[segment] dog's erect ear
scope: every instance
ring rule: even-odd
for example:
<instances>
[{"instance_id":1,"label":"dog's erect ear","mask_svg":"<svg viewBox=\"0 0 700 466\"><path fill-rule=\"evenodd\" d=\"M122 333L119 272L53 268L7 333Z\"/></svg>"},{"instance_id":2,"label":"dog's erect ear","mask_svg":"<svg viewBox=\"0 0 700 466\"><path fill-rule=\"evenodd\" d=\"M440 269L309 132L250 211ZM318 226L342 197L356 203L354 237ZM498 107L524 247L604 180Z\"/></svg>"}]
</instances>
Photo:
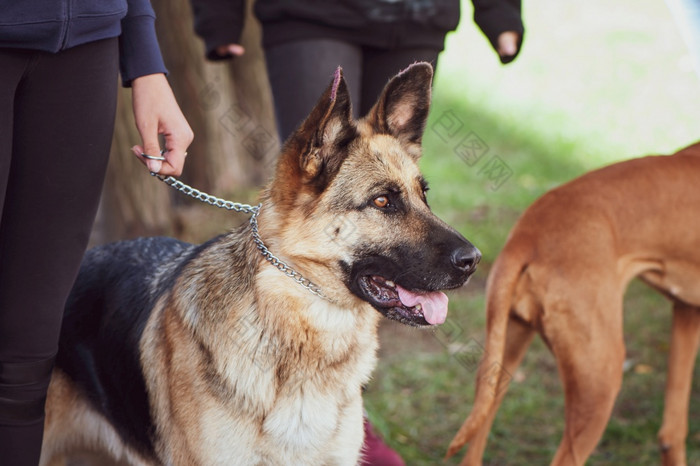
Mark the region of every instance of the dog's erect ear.
<instances>
[{"instance_id":1,"label":"dog's erect ear","mask_svg":"<svg viewBox=\"0 0 700 466\"><path fill-rule=\"evenodd\" d=\"M368 114L367 118L374 131L392 135L409 145L420 145L425 127L430 107L433 70L429 63L423 62L411 65L389 81L382 92L376 104Z\"/></svg>"},{"instance_id":2,"label":"dog's erect ear","mask_svg":"<svg viewBox=\"0 0 700 466\"><path fill-rule=\"evenodd\" d=\"M340 66L336 71L333 80L305 121L297 130L291 138L298 143L299 155L299 165L303 182L316 184L321 190L336 173L347 155L346 146L356 136L356 127L352 119L351 103L347 85L343 77Z\"/></svg>"}]
</instances>

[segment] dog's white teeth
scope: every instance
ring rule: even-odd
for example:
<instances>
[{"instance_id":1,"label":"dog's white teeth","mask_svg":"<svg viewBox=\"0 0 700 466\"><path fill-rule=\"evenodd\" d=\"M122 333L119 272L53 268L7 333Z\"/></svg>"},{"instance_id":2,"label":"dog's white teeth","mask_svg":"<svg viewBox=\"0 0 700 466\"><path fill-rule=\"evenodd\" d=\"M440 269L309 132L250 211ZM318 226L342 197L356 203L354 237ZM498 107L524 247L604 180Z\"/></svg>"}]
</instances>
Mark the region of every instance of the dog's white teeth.
<instances>
[{"instance_id":1,"label":"dog's white teeth","mask_svg":"<svg viewBox=\"0 0 700 466\"><path fill-rule=\"evenodd\" d=\"M416 310L418 311L422 311L422 306L421 304L417 304L415 307Z\"/></svg>"},{"instance_id":2,"label":"dog's white teeth","mask_svg":"<svg viewBox=\"0 0 700 466\"><path fill-rule=\"evenodd\" d=\"M385 283L388 287L394 288L395 287L395 283L392 281L387 280Z\"/></svg>"}]
</instances>

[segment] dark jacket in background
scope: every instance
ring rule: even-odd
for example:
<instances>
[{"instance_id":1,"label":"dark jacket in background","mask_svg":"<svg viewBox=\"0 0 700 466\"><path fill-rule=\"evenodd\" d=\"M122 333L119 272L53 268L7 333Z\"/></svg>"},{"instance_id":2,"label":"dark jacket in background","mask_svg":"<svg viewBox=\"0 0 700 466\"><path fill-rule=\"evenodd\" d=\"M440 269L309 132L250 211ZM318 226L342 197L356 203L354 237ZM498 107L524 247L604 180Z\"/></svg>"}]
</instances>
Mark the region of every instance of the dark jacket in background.
<instances>
[{"instance_id":1,"label":"dark jacket in background","mask_svg":"<svg viewBox=\"0 0 700 466\"><path fill-rule=\"evenodd\" d=\"M128 87L133 79L150 74L166 72L155 33L155 15L149 0L0 0L0 47L31 49L55 53L73 47L90 42L119 36L120 54L120 64L123 84Z\"/></svg>"},{"instance_id":2,"label":"dark jacket in background","mask_svg":"<svg viewBox=\"0 0 700 466\"><path fill-rule=\"evenodd\" d=\"M333 38L362 45L384 48L405 47L432 47L442 51L446 34L457 27L460 15L460 0L255 0L254 10L263 27L263 45L267 46L297 40L321 38ZM211 59L222 59L214 52L218 46L240 42L245 16L245 0L191 0L195 18L195 32L204 39L207 57ZM495 49L498 35L505 31L514 31L520 34L522 40L524 29L521 17L521 0L473 0L476 21ZM516 57L510 57L505 62L510 61Z\"/></svg>"}]
</instances>

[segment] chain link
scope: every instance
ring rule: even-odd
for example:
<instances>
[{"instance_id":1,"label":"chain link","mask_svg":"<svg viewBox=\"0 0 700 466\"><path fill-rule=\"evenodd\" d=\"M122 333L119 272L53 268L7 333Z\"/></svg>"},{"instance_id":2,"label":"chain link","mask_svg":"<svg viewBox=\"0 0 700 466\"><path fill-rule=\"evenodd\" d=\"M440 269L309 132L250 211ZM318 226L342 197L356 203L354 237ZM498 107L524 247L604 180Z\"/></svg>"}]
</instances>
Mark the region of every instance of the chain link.
<instances>
[{"instance_id":1,"label":"chain link","mask_svg":"<svg viewBox=\"0 0 700 466\"><path fill-rule=\"evenodd\" d=\"M260 205L256 206L228 201L206 193L196 189L178 180L171 176L165 177L154 173L150 173L154 176L168 185L188 196L210 205L228 210L249 214L254 214L260 209Z\"/></svg>"},{"instance_id":2,"label":"chain link","mask_svg":"<svg viewBox=\"0 0 700 466\"><path fill-rule=\"evenodd\" d=\"M286 264L285 262L275 256L264 244L259 234L257 220L261 205L261 204L257 206L257 210L251 215L250 221L253 239L263 256L277 268L289 277L293 279L299 284L317 296L329 300L321 291L319 287Z\"/></svg>"},{"instance_id":3,"label":"chain link","mask_svg":"<svg viewBox=\"0 0 700 466\"><path fill-rule=\"evenodd\" d=\"M263 204L255 206L225 200L198 190L178 180L171 176L166 177L151 172L152 175L178 191L188 196L210 205L228 210L242 213L251 214L250 221L253 239L258 249L266 259L279 270L315 295L327 300L330 300L321 291L319 287L296 271L272 253L266 246L260 237L258 228L257 217Z\"/></svg>"}]
</instances>

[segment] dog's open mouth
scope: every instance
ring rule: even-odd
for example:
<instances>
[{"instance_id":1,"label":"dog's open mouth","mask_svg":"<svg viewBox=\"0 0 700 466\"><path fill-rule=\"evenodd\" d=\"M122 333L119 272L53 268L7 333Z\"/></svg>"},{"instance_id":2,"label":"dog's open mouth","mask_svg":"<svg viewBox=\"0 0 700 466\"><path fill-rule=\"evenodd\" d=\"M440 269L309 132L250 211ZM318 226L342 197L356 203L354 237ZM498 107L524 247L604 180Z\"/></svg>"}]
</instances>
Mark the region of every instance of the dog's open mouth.
<instances>
[{"instance_id":1,"label":"dog's open mouth","mask_svg":"<svg viewBox=\"0 0 700 466\"><path fill-rule=\"evenodd\" d=\"M444 293L437 291L410 291L389 280L377 275L367 275L359 279L360 288L366 300L387 317L409 325L418 326L438 325L444 322L446 318L448 305L448 298Z\"/></svg>"}]
</instances>

